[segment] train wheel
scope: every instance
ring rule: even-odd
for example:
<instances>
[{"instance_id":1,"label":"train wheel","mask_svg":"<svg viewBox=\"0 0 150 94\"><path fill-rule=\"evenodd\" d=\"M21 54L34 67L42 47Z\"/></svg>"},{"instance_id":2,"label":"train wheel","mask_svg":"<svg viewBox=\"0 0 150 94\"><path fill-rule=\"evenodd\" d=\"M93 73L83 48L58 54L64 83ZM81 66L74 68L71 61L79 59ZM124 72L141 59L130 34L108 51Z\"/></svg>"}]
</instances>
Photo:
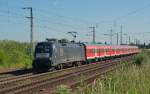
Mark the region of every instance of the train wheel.
<instances>
[{"instance_id":1,"label":"train wheel","mask_svg":"<svg viewBox=\"0 0 150 94\"><path fill-rule=\"evenodd\" d=\"M74 62L73 65L75 67L77 67L81 65L81 62Z\"/></svg>"},{"instance_id":2,"label":"train wheel","mask_svg":"<svg viewBox=\"0 0 150 94\"><path fill-rule=\"evenodd\" d=\"M55 71L57 69L55 67L51 67L48 71Z\"/></svg>"},{"instance_id":3,"label":"train wheel","mask_svg":"<svg viewBox=\"0 0 150 94\"><path fill-rule=\"evenodd\" d=\"M78 62L78 66L81 66L81 62Z\"/></svg>"},{"instance_id":4,"label":"train wheel","mask_svg":"<svg viewBox=\"0 0 150 94\"><path fill-rule=\"evenodd\" d=\"M76 62L75 65L77 67L81 65L81 62Z\"/></svg>"},{"instance_id":5,"label":"train wheel","mask_svg":"<svg viewBox=\"0 0 150 94\"><path fill-rule=\"evenodd\" d=\"M59 70L63 69L63 64L60 64L55 67L58 71Z\"/></svg>"}]
</instances>

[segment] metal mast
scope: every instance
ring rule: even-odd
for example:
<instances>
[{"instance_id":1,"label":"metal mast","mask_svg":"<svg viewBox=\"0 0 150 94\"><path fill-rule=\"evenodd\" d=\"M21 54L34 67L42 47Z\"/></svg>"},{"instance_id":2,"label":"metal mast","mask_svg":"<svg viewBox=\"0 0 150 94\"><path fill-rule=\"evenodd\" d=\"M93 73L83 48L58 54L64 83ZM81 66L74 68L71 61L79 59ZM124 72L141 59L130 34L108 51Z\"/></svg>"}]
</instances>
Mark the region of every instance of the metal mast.
<instances>
[{"instance_id":1,"label":"metal mast","mask_svg":"<svg viewBox=\"0 0 150 94\"><path fill-rule=\"evenodd\" d=\"M95 40L95 28L97 27L93 26L88 28L92 28L93 36L93 43L94 45L96 41Z\"/></svg>"},{"instance_id":2,"label":"metal mast","mask_svg":"<svg viewBox=\"0 0 150 94\"><path fill-rule=\"evenodd\" d=\"M120 45L122 45L122 26L121 24L120 31Z\"/></svg>"},{"instance_id":3,"label":"metal mast","mask_svg":"<svg viewBox=\"0 0 150 94\"><path fill-rule=\"evenodd\" d=\"M34 37L33 34L33 11L32 7L25 7L22 9L26 9L30 10L30 16L25 18L31 19L30 20L30 40L31 52L31 56L33 59L34 46L33 40L34 42L33 37Z\"/></svg>"}]
</instances>

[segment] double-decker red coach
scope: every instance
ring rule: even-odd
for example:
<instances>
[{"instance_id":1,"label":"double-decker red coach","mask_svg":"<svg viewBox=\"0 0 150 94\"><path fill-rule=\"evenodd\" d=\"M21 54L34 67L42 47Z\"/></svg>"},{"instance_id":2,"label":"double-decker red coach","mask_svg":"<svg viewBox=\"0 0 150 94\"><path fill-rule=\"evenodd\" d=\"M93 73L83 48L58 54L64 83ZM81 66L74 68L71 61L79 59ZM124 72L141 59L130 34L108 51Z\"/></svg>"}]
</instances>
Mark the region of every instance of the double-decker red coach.
<instances>
[{"instance_id":1,"label":"double-decker red coach","mask_svg":"<svg viewBox=\"0 0 150 94\"><path fill-rule=\"evenodd\" d=\"M139 52L139 51L138 47L134 46L121 45L119 46L108 46L98 45L90 44L86 44L85 49L86 47L86 57L88 61L97 61L105 59L109 59L110 58L123 56L135 54Z\"/></svg>"}]
</instances>

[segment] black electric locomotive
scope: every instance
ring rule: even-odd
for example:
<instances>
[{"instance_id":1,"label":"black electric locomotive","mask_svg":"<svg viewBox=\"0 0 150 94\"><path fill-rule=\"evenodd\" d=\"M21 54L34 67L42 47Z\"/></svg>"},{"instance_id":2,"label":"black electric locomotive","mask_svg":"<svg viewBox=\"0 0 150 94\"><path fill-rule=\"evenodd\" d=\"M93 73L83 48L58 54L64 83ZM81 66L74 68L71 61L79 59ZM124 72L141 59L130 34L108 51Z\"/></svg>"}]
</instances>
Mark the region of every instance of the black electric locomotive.
<instances>
[{"instance_id":1,"label":"black electric locomotive","mask_svg":"<svg viewBox=\"0 0 150 94\"><path fill-rule=\"evenodd\" d=\"M84 62L86 57L85 56L85 48L84 44L71 42L65 42L57 40L51 39L49 39L45 42L41 42L37 43L36 48L35 46L34 59L32 65L34 70L35 69L46 70L54 68L59 69L63 68L65 66L71 66L81 64L81 62Z\"/></svg>"}]
</instances>

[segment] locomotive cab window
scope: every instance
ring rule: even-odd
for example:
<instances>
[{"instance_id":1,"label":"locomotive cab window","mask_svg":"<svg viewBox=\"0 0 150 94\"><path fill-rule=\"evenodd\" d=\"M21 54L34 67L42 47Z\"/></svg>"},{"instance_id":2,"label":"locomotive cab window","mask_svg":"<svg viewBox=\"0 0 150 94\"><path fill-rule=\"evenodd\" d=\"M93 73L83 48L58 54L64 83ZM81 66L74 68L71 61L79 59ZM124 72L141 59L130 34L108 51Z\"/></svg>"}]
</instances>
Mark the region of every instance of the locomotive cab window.
<instances>
[{"instance_id":1,"label":"locomotive cab window","mask_svg":"<svg viewBox=\"0 0 150 94\"><path fill-rule=\"evenodd\" d=\"M42 55L43 53L47 53L48 56L51 56L53 49L53 47L51 43L43 42L42 43L38 43L35 49L35 54L38 55Z\"/></svg>"}]
</instances>

